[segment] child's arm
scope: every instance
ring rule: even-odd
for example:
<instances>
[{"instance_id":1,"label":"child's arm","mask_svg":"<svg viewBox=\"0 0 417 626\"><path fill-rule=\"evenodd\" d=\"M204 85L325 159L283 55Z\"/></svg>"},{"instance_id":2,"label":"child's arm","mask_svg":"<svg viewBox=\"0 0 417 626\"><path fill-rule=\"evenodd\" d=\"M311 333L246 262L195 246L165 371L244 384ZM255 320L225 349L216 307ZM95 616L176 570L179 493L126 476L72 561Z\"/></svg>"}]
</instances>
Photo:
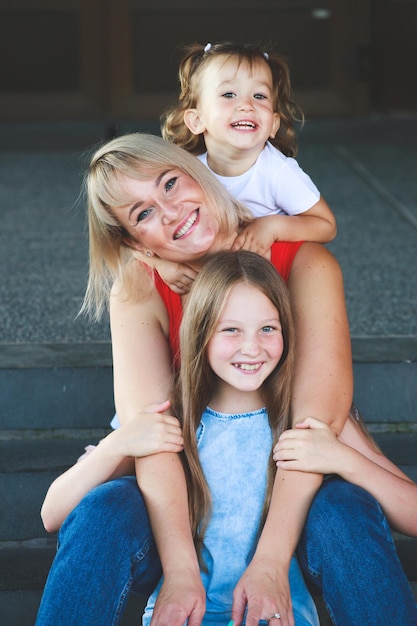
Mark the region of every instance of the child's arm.
<instances>
[{"instance_id":1,"label":"child's arm","mask_svg":"<svg viewBox=\"0 0 417 626\"><path fill-rule=\"evenodd\" d=\"M178 419L160 412L168 409L169 401L165 403L146 408L144 412L109 434L93 449L52 483L46 495L41 511L42 520L47 531L52 532L58 530L67 516L88 492L98 485L123 475L134 475L134 457L141 457L162 452L180 452L183 447L183 439Z\"/></svg>"},{"instance_id":2,"label":"child's arm","mask_svg":"<svg viewBox=\"0 0 417 626\"><path fill-rule=\"evenodd\" d=\"M274 241L307 241L321 243L327 243L335 238L337 230L335 217L324 198L320 197L319 201L308 210L298 215L273 215L257 218L243 230L235 240L233 246L233 250L246 249L264 256L268 252Z\"/></svg>"},{"instance_id":3,"label":"child's arm","mask_svg":"<svg viewBox=\"0 0 417 626\"><path fill-rule=\"evenodd\" d=\"M150 267L156 270L164 282L168 285L171 290L180 295L183 295L188 293L197 274L197 272L185 264L177 263L165 260L158 257L148 257L141 255L144 262Z\"/></svg>"},{"instance_id":4,"label":"child's arm","mask_svg":"<svg viewBox=\"0 0 417 626\"><path fill-rule=\"evenodd\" d=\"M392 527L399 532L417 537L417 485L383 454L376 451L363 435L348 421L339 438L335 436L327 424L313 417L309 417L293 429L284 432L274 448L273 457L280 469L312 472L322 474L337 474L346 480L365 489L379 501Z\"/></svg>"}]
</instances>

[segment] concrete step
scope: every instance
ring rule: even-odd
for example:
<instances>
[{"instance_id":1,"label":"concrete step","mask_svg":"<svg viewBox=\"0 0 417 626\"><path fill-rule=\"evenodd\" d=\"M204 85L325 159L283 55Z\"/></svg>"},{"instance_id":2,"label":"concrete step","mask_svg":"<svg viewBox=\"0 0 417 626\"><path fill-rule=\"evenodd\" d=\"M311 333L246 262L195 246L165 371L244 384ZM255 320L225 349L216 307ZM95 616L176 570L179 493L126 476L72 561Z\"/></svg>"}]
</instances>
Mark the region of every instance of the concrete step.
<instances>
[{"instance_id":1,"label":"concrete step","mask_svg":"<svg viewBox=\"0 0 417 626\"><path fill-rule=\"evenodd\" d=\"M4 344L0 346L0 396L1 400L0 421L0 430L87 428L107 427L114 412L111 349L109 342L97 343L47 344Z\"/></svg>"},{"instance_id":2,"label":"concrete step","mask_svg":"<svg viewBox=\"0 0 417 626\"><path fill-rule=\"evenodd\" d=\"M114 412L112 378L111 345L107 342L54 344L0 344L0 430L25 429L106 428ZM355 400L368 424L381 425L383 429L416 429L417 405L417 337L356 337L352 341L355 383Z\"/></svg>"},{"instance_id":3,"label":"concrete step","mask_svg":"<svg viewBox=\"0 0 417 626\"><path fill-rule=\"evenodd\" d=\"M34 626L35 621L42 594L41 590L35 591L25 590L23 591L0 591L0 623L5 626ZM145 604L145 600L138 596L130 594L127 605L118 626L139 626L141 623L141 618ZM100 626L106 626L101 623L98 618L97 624ZM327 622L323 622L323 625L327 626Z\"/></svg>"}]
</instances>

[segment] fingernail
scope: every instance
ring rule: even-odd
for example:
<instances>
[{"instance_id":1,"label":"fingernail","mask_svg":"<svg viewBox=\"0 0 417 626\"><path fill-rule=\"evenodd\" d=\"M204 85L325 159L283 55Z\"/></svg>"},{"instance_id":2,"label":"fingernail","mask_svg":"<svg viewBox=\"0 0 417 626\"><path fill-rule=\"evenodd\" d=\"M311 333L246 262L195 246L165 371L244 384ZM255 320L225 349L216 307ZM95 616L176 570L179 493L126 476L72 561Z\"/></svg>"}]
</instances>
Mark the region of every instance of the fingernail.
<instances>
[{"instance_id":1,"label":"fingernail","mask_svg":"<svg viewBox=\"0 0 417 626\"><path fill-rule=\"evenodd\" d=\"M228 624L228 626L234 626L234 620L231 620Z\"/></svg>"}]
</instances>

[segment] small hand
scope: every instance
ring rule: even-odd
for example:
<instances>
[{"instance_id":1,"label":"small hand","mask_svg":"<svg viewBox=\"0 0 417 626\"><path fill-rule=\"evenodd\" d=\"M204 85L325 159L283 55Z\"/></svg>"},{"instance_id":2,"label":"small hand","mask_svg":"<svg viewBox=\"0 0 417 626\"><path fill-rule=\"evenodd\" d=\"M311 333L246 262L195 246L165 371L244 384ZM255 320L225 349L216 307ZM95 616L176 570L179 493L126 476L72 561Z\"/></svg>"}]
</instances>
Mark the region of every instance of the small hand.
<instances>
[{"instance_id":1,"label":"small hand","mask_svg":"<svg viewBox=\"0 0 417 626\"><path fill-rule=\"evenodd\" d=\"M122 456L129 457L141 457L162 452L180 452L183 448L183 442L182 431L178 420L173 416L163 414L169 409L170 404L169 400L159 404L150 405L134 418L124 424L111 435L117 452Z\"/></svg>"},{"instance_id":2,"label":"small hand","mask_svg":"<svg viewBox=\"0 0 417 626\"><path fill-rule=\"evenodd\" d=\"M241 232L236 238L231 249L234 251L241 249L249 250L262 256L267 256L271 247L276 239L272 226L271 217L275 219L275 216L264 216L266 217L257 218L246 227Z\"/></svg>"},{"instance_id":3,"label":"small hand","mask_svg":"<svg viewBox=\"0 0 417 626\"><path fill-rule=\"evenodd\" d=\"M183 295L188 293L197 275L196 271L188 266L188 265L166 261L158 258L154 260L155 266L163 281L169 286L171 290L180 295Z\"/></svg>"},{"instance_id":4,"label":"small hand","mask_svg":"<svg viewBox=\"0 0 417 626\"><path fill-rule=\"evenodd\" d=\"M339 473L343 465L344 452L346 451L346 446L340 442L327 424L313 417L308 417L294 428L286 431L281 435L273 451L273 458L279 468L286 470L295 470L322 474Z\"/></svg>"}]
</instances>

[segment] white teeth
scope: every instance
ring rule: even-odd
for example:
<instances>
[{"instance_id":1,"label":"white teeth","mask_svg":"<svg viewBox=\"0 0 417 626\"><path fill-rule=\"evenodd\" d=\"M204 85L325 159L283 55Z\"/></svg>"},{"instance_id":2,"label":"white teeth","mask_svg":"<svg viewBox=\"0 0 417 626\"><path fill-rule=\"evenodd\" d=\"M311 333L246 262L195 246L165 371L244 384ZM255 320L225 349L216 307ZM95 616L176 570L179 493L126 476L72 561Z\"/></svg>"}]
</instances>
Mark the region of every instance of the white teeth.
<instances>
[{"instance_id":1,"label":"white teeth","mask_svg":"<svg viewBox=\"0 0 417 626\"><path fill-rule=\"evenodd\" d=\"M253 129L255 128L255 124L250 122L236 122L238 123L233 123L232 126L233 128L242 129Z\"/></svg>"},{"instance_id":2,"label":"white teeth","mask_svg":"<svg viewBox=\"0 0 417 626\"><path fill-rule=\"evenodd\" d=\"M195 222L197 218L198 214L197 210L187 221L181 229L175 233L174 238L175 240L180 238L186 234L191 227Z\"/></svg>"},{"instance_id":3,"label":"white teeth","mask_svg":"<svg viewBox=\"0 0 417 626\"><path fill-rule=\"evenodd\" d=\"M260 365L259 363L255 364L248 364L242 363L240 364L236 364L236 366L239 370L240 369L247 371L254 371L258 369L259 369Z\"/></svg>"}]
</instances>

